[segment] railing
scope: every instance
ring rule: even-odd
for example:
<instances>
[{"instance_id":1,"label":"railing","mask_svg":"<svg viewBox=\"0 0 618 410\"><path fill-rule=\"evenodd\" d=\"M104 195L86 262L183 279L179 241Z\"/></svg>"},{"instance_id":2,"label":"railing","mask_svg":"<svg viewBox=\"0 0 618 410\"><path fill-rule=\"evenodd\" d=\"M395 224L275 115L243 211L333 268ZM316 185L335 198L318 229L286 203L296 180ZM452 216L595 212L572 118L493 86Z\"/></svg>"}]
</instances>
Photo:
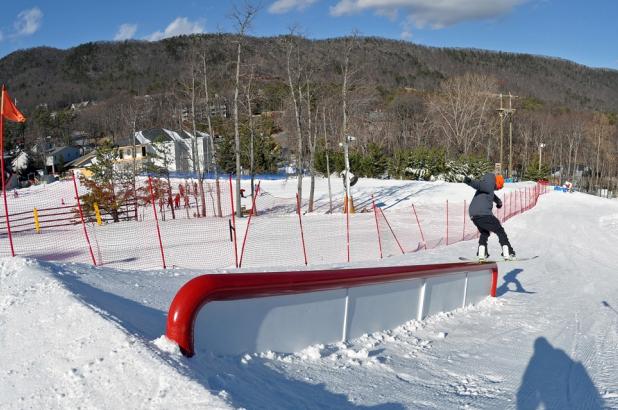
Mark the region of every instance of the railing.
<instances>
[{"instance_id":1,"label":"railing","mask_svg":"<svg viewBox=\"0 0 618 410\"><path fill-rule=\"evenodd\" d=\"M338 289L348 289L371 285L385 284L412 279L430 280L437 277L443 277L455 279L454 275L459 274L458 279L461 283L463 273L465 278L460 300L454 302L453 307L460 307L473 297L474 289L484 295L496 296L498 268L496 263L452 263L450 264L338 269L292 272L217 274L210 274L197 277L186 283L178 292L171 303L168 314L166 336L178 344L183 354L190 357L195 354L194 339L194 328L198 312L207 304L214 301L224 301L294 295ZM419 290L418 316L407 319L423 318L427 309L423 304L429 301L425 294L427 288L424 281ZM471 286L472 280L468 278L468 273L486 271L492 274L487 280L483 278L480 286ZM349 321L348 314L349 303L345 302L345 322ZM226 321L228 326L234 326L234 319L230 322ZM433 300L438 300L438 295L432 295ZM347 333L344 329L343 340ZM453 301L446 300L447 305ZM379 310L381 305L374 308Z\"/></svg>"}]
</instances>

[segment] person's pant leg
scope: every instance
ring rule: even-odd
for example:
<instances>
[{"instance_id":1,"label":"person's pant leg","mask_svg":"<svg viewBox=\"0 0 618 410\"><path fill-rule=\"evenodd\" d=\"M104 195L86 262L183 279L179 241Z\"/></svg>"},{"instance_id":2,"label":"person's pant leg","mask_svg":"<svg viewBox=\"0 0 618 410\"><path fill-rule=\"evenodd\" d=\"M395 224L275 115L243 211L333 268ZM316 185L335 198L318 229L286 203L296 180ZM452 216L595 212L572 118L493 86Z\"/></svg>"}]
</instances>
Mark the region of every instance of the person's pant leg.
<instances>
[{"instance_id":1,"label":"person's pant leg","mask_svg":"<svg viewBox=\"0 0 618 410\"><path fill-rule=\"evenodd\" d=\"M487 249L488 239L490 234L490 230L488 229L487 228L487 222L484 217L476 217L478 218L473 218L472 221L479 231L480 233L479 241L479 245L484 245Z\"/></svg>"}]
</instances>

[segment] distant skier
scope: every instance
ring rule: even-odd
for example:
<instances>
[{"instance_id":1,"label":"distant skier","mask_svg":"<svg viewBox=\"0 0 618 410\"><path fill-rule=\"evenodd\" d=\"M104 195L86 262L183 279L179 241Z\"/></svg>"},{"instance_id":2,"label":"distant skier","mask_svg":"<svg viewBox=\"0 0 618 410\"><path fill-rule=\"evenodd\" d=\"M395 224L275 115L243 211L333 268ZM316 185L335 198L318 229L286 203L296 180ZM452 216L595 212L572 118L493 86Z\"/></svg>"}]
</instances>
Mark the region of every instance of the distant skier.
<instances>
[{"instance_id":1,"label":"distant skier","mask_svg":"<svg viewBox=\"0 0 618 410\"><path fill-rule=\"evenodd\" d=\"M493 191L502 189L504 184L504 178L500 175L495 175L492 173L486 173L480 181L472 180L468 177L464 177L464 183L477 190L471 202L469 208L469 214L473 223L478 229L480 233L479 243L477 255L480 260L485 260L489 257L487 243L491 232L495 233L498 237L502 250L502 255L505 260L510 260L515 259L515 253L509 241L506 233L499 220L494 216L492 211L494 201L498 209L502 207L502 202L499 197Z\"/></svg>"}]
</instances>

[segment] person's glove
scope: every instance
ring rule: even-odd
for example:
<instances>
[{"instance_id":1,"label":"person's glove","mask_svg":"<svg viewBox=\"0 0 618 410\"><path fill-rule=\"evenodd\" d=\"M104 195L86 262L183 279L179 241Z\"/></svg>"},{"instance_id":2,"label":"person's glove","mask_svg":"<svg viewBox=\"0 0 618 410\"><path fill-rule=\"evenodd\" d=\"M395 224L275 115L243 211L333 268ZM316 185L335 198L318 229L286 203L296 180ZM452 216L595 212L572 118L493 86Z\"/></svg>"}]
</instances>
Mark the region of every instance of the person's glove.
<instances>
[{"instance_id":1,"label":"person's glove","mask_svg":"<svg viewBox=\"0 0 618 410\"><path fill-rule=\"evenodd\" d=\"M463 180L464 183L469 184L471 182L471 178L470 178L467 176L465 176Z\"/></svg>"},{"instance_id":2,"label":"person's glove","mask_svg":"<svg viewBox=\"0 0 618 410\"><path fill-rule=\"evenodd\" d=\"M502 208L503 204L502 201L498 201L496 204L496 206L498 209Z\"/></svg>"}]
</instances>

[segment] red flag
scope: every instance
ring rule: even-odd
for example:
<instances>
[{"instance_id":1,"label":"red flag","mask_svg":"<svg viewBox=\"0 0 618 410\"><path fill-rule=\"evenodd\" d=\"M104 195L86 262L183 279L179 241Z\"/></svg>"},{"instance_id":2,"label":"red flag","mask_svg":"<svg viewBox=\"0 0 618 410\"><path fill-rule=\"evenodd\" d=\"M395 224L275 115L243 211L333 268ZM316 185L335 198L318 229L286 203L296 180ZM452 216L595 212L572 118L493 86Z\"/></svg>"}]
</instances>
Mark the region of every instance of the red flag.
<instances>
[{"instance_id":1,"label":"red flag","mask_svg":"<svg viewBox=\"0 0 618 410\"><path fill-rule=\"evenodd\" d=\"M2 110L1 114L5 119L16 122L25 122L26 120L25 116L21 113L13 103L11 99L6 91L3 86L2 95L2 103L1 101Z\"/></svg>"}]
</instances>

